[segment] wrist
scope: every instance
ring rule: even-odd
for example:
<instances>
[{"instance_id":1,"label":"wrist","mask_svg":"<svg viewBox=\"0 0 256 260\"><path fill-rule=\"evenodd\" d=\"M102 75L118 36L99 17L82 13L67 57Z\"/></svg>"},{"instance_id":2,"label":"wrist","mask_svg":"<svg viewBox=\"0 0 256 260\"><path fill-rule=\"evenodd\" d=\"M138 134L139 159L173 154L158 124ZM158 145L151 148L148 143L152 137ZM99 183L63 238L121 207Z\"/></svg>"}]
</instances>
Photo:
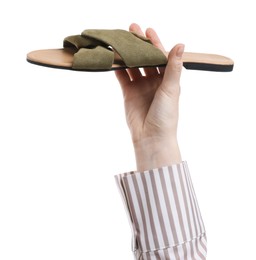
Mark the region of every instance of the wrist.
<instances>
[{"instance_id":1,"label":"wrist","mask_svg":"<svg viewBox=\"0 0 256 260\"><path fill-rule=\"evenodd\" d=\"M133 143L134 147L135 154L137 167L137 171L142 171L157 168L164 166L180 163L182 161L177 139L176 137L165 138L155 137L149 137L151 138L146 138Z\"/></svg>"}]
</instances>

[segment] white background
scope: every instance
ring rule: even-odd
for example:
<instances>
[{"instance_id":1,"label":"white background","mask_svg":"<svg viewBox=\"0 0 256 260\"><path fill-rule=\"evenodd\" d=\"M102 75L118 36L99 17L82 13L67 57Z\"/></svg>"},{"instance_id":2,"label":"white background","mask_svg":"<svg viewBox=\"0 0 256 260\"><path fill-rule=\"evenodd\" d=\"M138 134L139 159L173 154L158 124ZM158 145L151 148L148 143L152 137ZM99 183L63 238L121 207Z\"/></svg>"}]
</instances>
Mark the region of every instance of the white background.
<instances>
[{"instance_id":1,"label":"white background","mask_svg":"<svg viewBox=\"0 0 256 260\"><path fill-rule=\"evenodd\" d=\"M0 260L69 260L94 259L129 260L133 258L130 248L131 231L113 176L119 173L135 169L133 150L124 116L121 91L113 72L103 73L89 73L58 70L31 65L26 62L26 53L34 49L62 47L62 38L68 35L78 34L84 29L92 28L127 29L131 22L137 22L144 29L149 26L155 28L167 50L180 41L186 45L186 51L217 53L230 57L236 62L233 73L217 73L183 70L179 131L179 140L183 158L188 162L207 231L209 244L208 260L227 260L256 259L255 242L256 225L255 200L256 196L255 135L256 88L255 69L255 9L252 0L238 1L227 0L161 1L93 1L16 0L0 2L0 44L1 48L0 59Z\"/></svg>"}]
</instances>

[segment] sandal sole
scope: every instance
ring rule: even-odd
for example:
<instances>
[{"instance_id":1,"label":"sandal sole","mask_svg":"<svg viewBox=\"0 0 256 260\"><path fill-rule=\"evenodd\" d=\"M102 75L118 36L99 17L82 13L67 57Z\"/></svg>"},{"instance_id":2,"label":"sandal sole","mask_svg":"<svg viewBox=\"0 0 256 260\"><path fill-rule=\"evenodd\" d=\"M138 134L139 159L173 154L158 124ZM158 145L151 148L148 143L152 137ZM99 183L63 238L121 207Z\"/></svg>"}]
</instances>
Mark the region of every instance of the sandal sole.
<instances>
[{"instance_id":1,"label":"sandal sole","mask_svg":"<svg viewBox=\"0 0 256 260\"><path fill-rule=\"evenodd\" d=\"M72 68L73 56L76 51L71 48L63 48L61 49L49 49L39 50L33 51L27 54L27 61L33 64L53 68L71 70L78 71L99 72L110 71L115 70L128 69L128 67L121 64L121 59L115 56L115 62L111 69L102 70L92 69L80 70ZM185 52L182 59L183 61L183 65L186 69L191 70L216 71L214 72L231 72L234 66L234 62L229 58L221 55L200 53ZM145 67L163 67L167 64L160 64L156 66L142 66ZM138 66L133 68L139 68Z\"/></svg>"}]
</instances>

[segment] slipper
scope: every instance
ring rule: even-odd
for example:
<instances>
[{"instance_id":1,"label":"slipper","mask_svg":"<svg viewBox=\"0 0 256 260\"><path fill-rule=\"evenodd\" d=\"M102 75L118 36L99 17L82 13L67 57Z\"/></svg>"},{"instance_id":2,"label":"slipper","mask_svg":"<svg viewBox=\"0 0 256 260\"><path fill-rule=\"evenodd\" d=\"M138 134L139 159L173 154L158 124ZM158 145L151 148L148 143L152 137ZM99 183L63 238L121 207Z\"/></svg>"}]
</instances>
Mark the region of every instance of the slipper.
<instances>
[{"instance_id":1,"label":"slipper","mask_svg":"<svg viewBox=\"0 0 256 260\"><path fill-rule=\"evenodd\" d=\"M154 46L148 38L123 30L118 29L116 30L84 30L81 35L76 35L65 37L63 44L63 48L59 49L46 49L33 51L27 54L27 61L34 64L48 67L81 71L108 71L120 69L151 67L162 67L167 65L167 58L163 52ZM222 72L228 72L233 70L234 63L231 59L224 56L212 54L185 52L183 55L183 65L186 69L195 70L217 71Z\"/></svg>"}]
</instances>

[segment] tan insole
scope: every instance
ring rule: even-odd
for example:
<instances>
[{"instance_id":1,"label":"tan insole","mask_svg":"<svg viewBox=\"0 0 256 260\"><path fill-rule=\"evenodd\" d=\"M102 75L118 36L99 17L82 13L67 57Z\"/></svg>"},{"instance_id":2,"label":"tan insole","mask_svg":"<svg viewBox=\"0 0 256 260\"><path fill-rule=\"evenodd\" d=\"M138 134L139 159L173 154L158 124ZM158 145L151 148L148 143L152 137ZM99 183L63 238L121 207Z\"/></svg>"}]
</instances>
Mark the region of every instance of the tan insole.
<instances>
[{"instance_id":1,"label":"tan insole","mask_svg":"<svg viewBox=\"0 0 256 260\"><path fill-rule=\"evenodd\" d=\"M73 57L74 54L77 50L70 48L63 48L61 49L49 49L39 50L33 51L27 54L27 60L30 62L42 65L57 67L68 68L72 69ZM220 55L214 54L196 53L188 52L183 53L183 62L186 63L210 64L214 65L233 66L233 61L229 58ZM115 53L115 61L112 67L113 69L115 68L124 67L120 57Z\"/></svg>"}]
</instances>

